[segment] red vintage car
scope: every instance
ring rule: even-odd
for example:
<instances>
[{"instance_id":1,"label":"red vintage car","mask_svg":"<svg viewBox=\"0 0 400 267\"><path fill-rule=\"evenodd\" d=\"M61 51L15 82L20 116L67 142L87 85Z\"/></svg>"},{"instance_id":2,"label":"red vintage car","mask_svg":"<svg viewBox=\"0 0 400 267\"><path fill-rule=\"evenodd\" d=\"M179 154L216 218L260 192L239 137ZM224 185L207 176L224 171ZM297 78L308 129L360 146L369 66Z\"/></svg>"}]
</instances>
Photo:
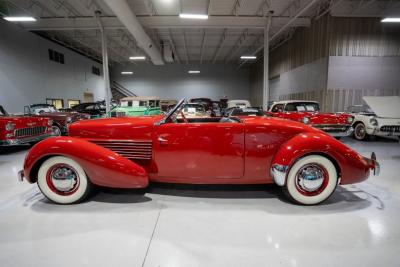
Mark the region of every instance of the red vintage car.
<instances>
[{"instance_id":1,"label":"red vintage car","mask_svg":"<svg viewBox=\"0 0 400 267\"><path fill-rule=\"evenodd\" d=\"M23 170L19 174L19 179L38 184L39 188L47 198L57 203L66 204L78 202L85 198L93 185L117 188L145 188L151 182L199 184L263 184L274 183L284 188L290 198L296 202L307 205L317 204L326 199L332 194L338 184L347 184L360 182L368 178L370 171L379 172L379 166L374 155L369 160L325 133L302 123L268 117L251 117L241 118L233 117L185 118L182 110L186 101L182 100L168 114L155 116L110 118L75 122L70 127L70 137L57 137L40 142L31 149L26 157Z\"/></svg>"},{"instance_id":2,"label":"red vintage car","mask_svg":"<svg viewBox=\"0 0 400 267\"><path fill-rule=\"evenodd\" d=\"M34 143L55 135L52 129L52 120L45 118L36 117L19 115L9 115L1 105L0 108L0 149L6 146L20 145Z\"/></svg>"},{"instance_id":3,"label":"red vintage car","mask_svg":"<svg viewBox=\"0 0 400 267\"><path fill-rule=\"evenodd\" d=\"M318 102L313 101L293 100L285 101L275 102L267 113L272 116L301 122L308 124L325 132L337 138L352 135L354 130L352 126L354 118L352 115L347 114L321 113Z\"/></svg>"}]
</instances>

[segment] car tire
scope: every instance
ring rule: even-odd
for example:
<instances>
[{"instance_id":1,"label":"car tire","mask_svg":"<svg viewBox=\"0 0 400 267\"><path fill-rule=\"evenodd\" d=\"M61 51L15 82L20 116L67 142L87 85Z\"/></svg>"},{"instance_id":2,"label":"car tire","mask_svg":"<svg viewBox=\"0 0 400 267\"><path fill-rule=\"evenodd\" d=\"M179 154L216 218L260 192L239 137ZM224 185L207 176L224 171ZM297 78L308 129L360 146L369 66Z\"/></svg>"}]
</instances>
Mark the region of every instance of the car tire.
<instances>
[{"instance_id":1,"label":"car tire","mask_svg":"<svg viewBox=\"0 0 400 267\"><path fill-rule=\"evenodd\" d=\"M55 156L48 159L41 165L39 169L37 183L40 190L48 199L57 204L71 204L80 202L86 198L92 189L91 183L82 167L75 161L69 158L61 156Z\"/></svg>"},{"instance_id":2,"label":"car tire","mask_svg":"<svg viewBox=\"0 0 400 267\"><path fill-rule=\"evenodd\" d=\"M61 128L57 125L53 125L52 128L54 135L55 136L61 136L62 134Z\"/></svg>"},{"instance_id":3,"label":"car tire","mask_svg":"<svg viewBox=\"0 0 400 267\"><path fill-rule=\"evenodd\" d=\"M361 123L357 123L354 128L354 135L355 139L362 141L368 140L369 139L369 135L366 132L365 126L364 124L360 122Z\"/></svg>"},{"instance_id":4,"label":"car tire","mask_svg":"<svg viewBox=\"0 0 400 267\"><path fill-rule=\"evenodd\" d=\"M311 155L300 159L291 167L287 176L287 180L284 189L285 194L295 203L305 205L313 205L318 204L326 200L333 193L337 186L338 182L338 174L334 165L328 158L318 155Z\"/></svg>"}]
</instances>

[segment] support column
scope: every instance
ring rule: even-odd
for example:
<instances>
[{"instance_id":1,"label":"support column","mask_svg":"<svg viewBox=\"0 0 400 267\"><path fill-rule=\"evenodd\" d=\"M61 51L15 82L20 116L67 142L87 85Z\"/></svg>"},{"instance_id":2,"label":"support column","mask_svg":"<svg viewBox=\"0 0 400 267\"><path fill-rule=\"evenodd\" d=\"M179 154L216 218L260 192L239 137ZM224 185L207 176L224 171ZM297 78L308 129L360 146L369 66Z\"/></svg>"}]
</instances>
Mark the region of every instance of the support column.
<instances>
[{"instance_id":1,"label":"support column","mask_svg":"<svg viewBox=\"0 0 400 267\"><path fill-rule=\"evenodd\" d=\"M264 47L263 54L264 52L263 80L263 100L262 98L263 109L266 110L268 109L269 95L269 32L271 21L271 15L269 15L267 20L267 24L265 28L264 29Z\"/></svg>"},{"instance_id":2,"label":"support column","mask_svg":"<svg viewBox=\"0 0 400 267\"><path fill-rule=\"evenodd\" d=\"M108 60L107 43L107 39L105 31L102 23L100 17L101 12L97 11L96 10L95 15L101 32L102 46L102 53L103 69L104 85L105 95L106 111L106 115L107 117L110 113L110 107L111 95L110 82L109 73Z\"/></svg>"}]
</instances>

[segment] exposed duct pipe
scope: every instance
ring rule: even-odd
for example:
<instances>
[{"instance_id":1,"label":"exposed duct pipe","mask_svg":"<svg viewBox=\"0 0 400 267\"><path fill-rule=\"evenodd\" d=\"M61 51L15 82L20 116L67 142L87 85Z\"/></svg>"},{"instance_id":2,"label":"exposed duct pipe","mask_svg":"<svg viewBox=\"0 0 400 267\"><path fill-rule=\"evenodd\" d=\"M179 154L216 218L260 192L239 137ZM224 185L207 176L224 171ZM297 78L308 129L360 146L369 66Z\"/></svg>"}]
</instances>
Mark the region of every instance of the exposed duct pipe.
<instances>
[{"instance_id":1,"label":"exposed duct pipe","mask_svg":"<svg viewBox=\"0 0 400 267\"><path fill-rule=\"evenodd\" d=\"M144 50L146 54L150 57L151 61L156 65L164 65L161 53L153 42L144 30L142 26L133 12L129 6L126 0L103 0L108 6L111 9L121 22L134 37L139 47Z\"/></svg>"}]
</instances>

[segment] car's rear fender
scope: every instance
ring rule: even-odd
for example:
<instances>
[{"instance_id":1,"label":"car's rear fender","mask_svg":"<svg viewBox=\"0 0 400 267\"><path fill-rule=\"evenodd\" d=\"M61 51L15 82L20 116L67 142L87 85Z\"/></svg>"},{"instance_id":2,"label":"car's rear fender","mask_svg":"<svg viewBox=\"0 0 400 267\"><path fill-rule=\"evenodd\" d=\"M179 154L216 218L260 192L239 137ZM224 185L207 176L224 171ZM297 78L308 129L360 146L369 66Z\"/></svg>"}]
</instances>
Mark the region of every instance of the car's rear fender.
<instances>
[{"instance_id":1,"label":"car's rear fender","mask_svg":"<svg viewBox=\"0 0 400 267\"><path fill-rule=\"evenodd\" d=\"M279 185L284 185L286 182L286 174L297 160L307 155L316 154L324 156L331 160L335 166L339 175L341 184L348 184L360 182L368 178L370 167L367 161L360 155L342 143L324 133L312 132L308 132L306 133L302 133L295 136L282 145L274 157L271 163L271 173L275 182Z\"/></svg>"},{"instance_id":2,"label":"car's rear fender","mask_svg":"<svg viewBox=\"0 0 400 267\"><path fill-rule=\"evenodd\" d=\"M148 175L142 167L112 151L84 140L70 137L57 137L44 140L33 147L26 156L24 166L24 174L27 180L32 183L36 182L38 171L42 163L47 159L53 156L64 156L72 159L79 163L87 174L92 183L101 186L120 188L142 188L148 186Z\"/></svg>"}]
</instances>

